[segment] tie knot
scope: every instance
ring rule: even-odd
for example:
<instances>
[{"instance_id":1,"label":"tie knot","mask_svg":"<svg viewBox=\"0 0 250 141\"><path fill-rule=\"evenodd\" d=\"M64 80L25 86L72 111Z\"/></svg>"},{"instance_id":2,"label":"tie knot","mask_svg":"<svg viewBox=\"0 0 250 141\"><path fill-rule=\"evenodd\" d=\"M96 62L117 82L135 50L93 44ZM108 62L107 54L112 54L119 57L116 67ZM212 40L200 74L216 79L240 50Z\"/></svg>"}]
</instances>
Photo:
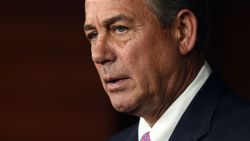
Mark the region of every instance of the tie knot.
<instances>
[{"instance_id":1,"label":"tie knot","mask_svg":"<svg viewBox=\"0 0 250 141\"><path fill-rule=\"evenodd\" d=\"M142 137L140 141L152 141L150 139L149 132L148 132L146 133L142 136Z\"/></svg>"}]
</instances>

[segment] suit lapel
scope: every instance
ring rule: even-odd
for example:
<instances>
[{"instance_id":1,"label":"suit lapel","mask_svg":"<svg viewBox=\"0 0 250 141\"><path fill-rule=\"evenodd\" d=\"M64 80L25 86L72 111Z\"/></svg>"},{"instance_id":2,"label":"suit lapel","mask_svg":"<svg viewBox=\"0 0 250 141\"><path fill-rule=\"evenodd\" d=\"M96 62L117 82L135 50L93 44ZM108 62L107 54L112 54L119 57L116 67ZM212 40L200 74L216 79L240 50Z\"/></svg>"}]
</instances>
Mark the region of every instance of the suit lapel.
<instances>
[{"instance_id":1,"label":"suit lapel","mask_svg":"<svg viewBox=\"0 0 250 141\"><path fill-rule=\"evenodd\" d=\"M127 137L126 141L138 141L138 125L137 123L135 127L134 125L134 129L133 127L129 135L128 134L128 139Z\"/></svg>"},{"instance_id":2,"label":"suit lapel","mask_svg":"<svg viewBox=\"0 0 250 141\"><path fill-rule=\"evenodd\" d=\"M223 96L222 94L224 90L224 86L222 82L220 82L220 81L214 73L212 73L206 82L197 94L184 113L182 117L178 123L172 135L171 136L169 141L196 141L200 139L205 136L209 132L212 119L218 105Z\"/></svg>"}]
</instances>

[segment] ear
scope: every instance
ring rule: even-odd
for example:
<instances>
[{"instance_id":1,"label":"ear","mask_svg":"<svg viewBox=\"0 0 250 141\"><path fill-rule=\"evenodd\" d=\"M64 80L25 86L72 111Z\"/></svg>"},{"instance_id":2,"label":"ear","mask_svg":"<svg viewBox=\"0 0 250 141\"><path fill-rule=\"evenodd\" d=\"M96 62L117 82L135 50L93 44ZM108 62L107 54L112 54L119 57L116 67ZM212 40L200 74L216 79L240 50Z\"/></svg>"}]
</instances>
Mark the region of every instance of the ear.
<instances>
[{"instance_id":1,"label":"ear","mask_svg":"<svg viewBox=\"0 0 250 141\"><path fill-rule=\"evenodd\" d=\"M186 9L183 9L179 11L176 17L176 27L175 25L176 38L179 43L179 50L182 55L186 55L190 53L194 48L196 42L197 30L197 26L198 26L196 17L195 16L190 10Z\"/></svg>"}]
</instances>

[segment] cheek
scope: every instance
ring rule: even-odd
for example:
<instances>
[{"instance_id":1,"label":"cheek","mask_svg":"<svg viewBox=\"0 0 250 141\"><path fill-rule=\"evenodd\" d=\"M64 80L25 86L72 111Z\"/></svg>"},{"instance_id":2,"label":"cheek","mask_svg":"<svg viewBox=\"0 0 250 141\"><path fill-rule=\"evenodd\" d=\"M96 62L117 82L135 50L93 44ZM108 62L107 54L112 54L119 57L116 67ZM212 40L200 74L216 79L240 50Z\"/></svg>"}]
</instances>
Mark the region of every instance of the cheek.
<instances>
[{"instance_id":1,"label":"cheek","mask_svg":"<svg viewBox=\"0 0 250 141\"><path fill-rule=\"evenodd\" d=\"M157 36L145 34L142 36L137 37L127 43L122 53L124 65L130 70L132 76L136 82L142 89L155 91L157 88L159 84L162 77L167 77L169 73L170 73L172 68L170 67L173 62L174 62L175 58L173 57L175 53L173 48L174 48L170 41L166 42L166 41L162 42L162 40L158 41Z\"/></svg>"},{"instance_id":2,"label":"cheek","mask_svg":"<svg viewBox=\"0 0 250 141\"><path fill-rule=\"evenodd\" d=\"M150 59L149 50L148 52L149 47L148 47L138 40L134 39L132 40L131 40L125 44L124 48L120 54L121 57L120 58L123 65L127 69L128 69L131 76L138 86L139 87L141 87L145 89L148 77L149 71L152 67L150 64Z\"/></svg>"},{"instance_id":3,"label":"cheek","mask_svg":"<svg viewBox=\"0 0 250 141\"><path fill-rule=\"evenodd\" d=\"M140 69L144 69L142 68L147 61L146 56L144 55L146 51L142 48L143 44L141 44L135 41L136 40L130 40L132 41L128 42L127 43L124 47L124 48L121 53L121 58L124 63L125 66L129 67L130 70L134 72L134 73Z\"/></svg>"},{"instance_id":4,"label":"cheek","mask_svg":"<svg viewBox=\"0 0 250 141\"><path fill-rule=\"evenodd\" d=\"M122 53L123 57L123 61L127 64L124 65L131 67L129 68L135 73L141 73L151 68L155 65L154 63L152 64L153 59L156 57L156 54L154 54L153 47L154 42L148 40L150 39L146 38L144 37L146 36L140 36L142 37L137 37L131 40L125 44L125 47Z\"/></svg>"}]
</instances>

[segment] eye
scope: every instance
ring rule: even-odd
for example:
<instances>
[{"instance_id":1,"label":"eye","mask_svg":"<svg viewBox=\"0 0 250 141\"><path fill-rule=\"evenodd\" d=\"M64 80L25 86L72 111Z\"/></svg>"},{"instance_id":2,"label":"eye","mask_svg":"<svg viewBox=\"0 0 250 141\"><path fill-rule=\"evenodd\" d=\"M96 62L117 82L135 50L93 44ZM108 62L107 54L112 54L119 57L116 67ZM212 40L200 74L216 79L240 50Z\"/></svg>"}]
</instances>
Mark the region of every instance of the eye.
<instances>
[{"instance_id":1,"label":"eye","mask_svg":"<svg viewBox=\"0 0 250 141\"><path fill-rule=\"evenodd\" d=\"M123 34L127 32L129 28L125 26L115 26L112 28L113 32L115 32L117 34Z\"/></svg>"},{"instance_id":2,"label":"eye","mask_svg":"<svg viewBox=\"0 0 250 141\"><path fill-rule=\"evenodd\" d=\"M98 33L99 32L95 31L93 32L92 32L88 34L87 35L88 40L90 40L91 41L96 39L98 35Z\"/></svg>"}]
</instances>

